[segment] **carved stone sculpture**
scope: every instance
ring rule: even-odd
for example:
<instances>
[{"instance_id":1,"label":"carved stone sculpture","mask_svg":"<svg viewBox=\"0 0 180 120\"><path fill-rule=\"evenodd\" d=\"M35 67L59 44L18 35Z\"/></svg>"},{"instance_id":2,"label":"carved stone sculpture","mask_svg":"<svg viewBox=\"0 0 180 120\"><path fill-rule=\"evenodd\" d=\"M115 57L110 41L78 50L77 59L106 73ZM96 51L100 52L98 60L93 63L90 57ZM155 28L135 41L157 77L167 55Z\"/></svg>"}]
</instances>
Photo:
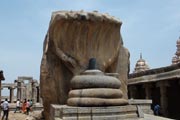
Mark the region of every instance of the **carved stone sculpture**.
<instances>
[{"instance_id":1,"label":"carved stone sculpture","mask_svg":"<svg viewBox=\"0 0 180 120\"><path fill-rule=\"evenodd\" d=\"M121 83L120 80L115 77L106 75L95 67L91 67L94 69L89 69L79 75L74 76L71 81L71 86L72 90L70 90L69 95L68 102L67 100L67 105L72 106L86 107L103 106L117 106L126 105L128 104L127 100L122 98L123 95L122 90L120 90ZM93 59L90 59L90 63L89 66L93 65L91 64L92 60L94 62L94 66L96 66L95 58L91 58Z\"/></svg>"},{"instance_id":2,"label":"carved stone sculpture","mask_svg":"<svg viewBox=\"0 0 180 120\"><path fill-rule=\"evenodd\" d=\"M101 14L97 12L69 11L57 11L52 14L52 16L47 34L45 38L44 44L43 55L41 65L40 85L42 100L43 98L44 112L45 116L47 120L48 120L50 104L67 104L68 94L72 87L69 81L74 77L72 76L78 75L86 70L88 66L88 62L90 58L96 58L97 62L97 68L103 72L108 73L117 73L120 75L118 77L121 81L121 88L122 93L120 92L113 96L120 96L122 94L124 99L127 99L127 77L129 70L129 54L128 49L124 48L122 39L120 33L120 28L122 23L117 19L107 14ZM75 92L69 94L72 96L78 94L78 91L73 91ZM87 91L92 93L93 91Z\"/></svg>"}]
</instances>

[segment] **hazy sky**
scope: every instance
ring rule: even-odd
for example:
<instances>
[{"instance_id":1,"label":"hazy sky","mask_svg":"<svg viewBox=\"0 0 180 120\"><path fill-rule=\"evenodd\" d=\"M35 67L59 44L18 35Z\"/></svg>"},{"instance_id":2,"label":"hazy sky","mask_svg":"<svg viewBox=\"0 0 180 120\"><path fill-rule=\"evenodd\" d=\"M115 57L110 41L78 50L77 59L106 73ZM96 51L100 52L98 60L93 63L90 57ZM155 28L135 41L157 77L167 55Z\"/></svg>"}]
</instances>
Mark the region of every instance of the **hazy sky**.
<instances>
[{"instance_id":1,"label":"hazy sky","mask_svg":"<svg viewBox=\"0 0 180 120\"><path fill-rule=\"evenodd\" d=\"M172 57L176 50L176 41L180 35L180 0L0 0L0 69L4 71L4 74L6 78L6 82L12 82L19 76L32 76L39 81L40 68L40 64L42 55L42 50L44 38L46 33L48 29L49 23L51 16L51 12L59 10L79 10L90 11L97 10L102 13L107 13L120 19L123 23L121 30L122 38L123 36L124 46L129 49L130 53L131 70L132 72L136 62L139 58L139 54L142 52L144 58L148 63L151 68L155 68L170 65Z\"/></svg>"}]
</instances>

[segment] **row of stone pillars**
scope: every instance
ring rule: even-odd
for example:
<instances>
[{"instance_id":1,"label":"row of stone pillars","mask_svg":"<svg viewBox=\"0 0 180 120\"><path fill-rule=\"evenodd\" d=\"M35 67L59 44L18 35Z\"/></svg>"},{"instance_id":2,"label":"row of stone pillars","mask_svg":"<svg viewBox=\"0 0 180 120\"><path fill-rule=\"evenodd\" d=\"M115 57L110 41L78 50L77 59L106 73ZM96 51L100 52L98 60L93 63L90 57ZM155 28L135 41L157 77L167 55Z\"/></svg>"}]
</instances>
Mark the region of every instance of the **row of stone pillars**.
<instances>
[{"instance_id":1,"label":"row of stone pillars","mask_svg":"<svg viewBox=\"0 0 180 120\"><path fill-rule=\"evenodd\" d=\"M17 83L17 98L21 100L26 98L27 99L32 99L33 103L39 102L39 92L38 94L39 90L39 86L37 80L33 80L32 78L23 77L19 77L17 78L19 79L14 81ZM29 80L29 83L25 85L24 80Z\"/></svg>"},{"instance_id":2,"label":"row of stone pillars","mask_svg":"<svg viewBox=\"0 0 180 120\"><path fill-rule=\"evenodd\" d=\"M5 85L7 86L2 86L1 89L2 91L4 88L8 88L9 90L9 100L11 104L13 102L15 98L14 93L14 91L17 87L17 94L16 99L24 100L23 99L25 98L32 99L34 103L39 102L39 97L38 99L39 93L38 94L39 90L39 86L37 86L37 83L33 81L31 84L32 84L32 89L31 91L27 90L27 86L23 84L20 82L17 83L17 86L9 86Z\"/></svg>"},{"instance_id":3,"label":"row of stone pillars","mask_svg":"<svg viewBox=\"0 0 180 120\"><path fill-rule=\"evenodd\" d=\"M14 102L14 98L15 98L14 94L14 90L17 89L17 93L16 100L18 99L22 100L26 98L27 99L32 99L33 103L40 102L39 99L40 101L39 90L39 85L37 81L38 80L35 80L31 77L18 77L17 81L16 79L15 82L16 83L5 83L1 85L1 81L0 80L1 90L4 88L8 88L9 90L9 100L11 103ZM24 83L24 80L28 80L28 83ZM1 98L2 100L2 97Z\"/></svg>"},{"instance_id":4,"label":"row of stone pillars","mask_svg":"<svg viewBox=\"0 0 180 120\"><path fill-rule=\"evenodd\" d=\"M167 87L169 87L169 85L167 81L160 81L155 84L157 86L154 86L160 89L160 94L159 98L160 96L160 101L161 111L163 115L164 116L168 116L168 110L167 112L168 102L167 91ZM144 82L143 87L145 91L145 99L152 99L152 91L153 85L150 83L145 83ZM130 85L129 88L130 98L135 98L135 100L137 96L135 96L139 93L141 93L137 91L137 86L135 85Z\"/></svg>"}]
</instances>

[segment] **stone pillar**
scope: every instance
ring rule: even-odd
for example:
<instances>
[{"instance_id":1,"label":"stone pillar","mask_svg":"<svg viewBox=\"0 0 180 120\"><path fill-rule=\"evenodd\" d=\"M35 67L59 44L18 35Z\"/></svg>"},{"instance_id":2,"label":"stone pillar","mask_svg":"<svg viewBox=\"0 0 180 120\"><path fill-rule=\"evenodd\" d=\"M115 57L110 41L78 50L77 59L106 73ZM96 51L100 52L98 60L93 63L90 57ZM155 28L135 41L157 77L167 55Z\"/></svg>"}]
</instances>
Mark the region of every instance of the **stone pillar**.
<instances>
[{"instance_id":1,"label":"stone pillar","mask_svg":"<svg viewBox=\"0 0 180 120\"><path fill-rule=\"evenodd\" d=\"M19 81L17 81L17 99L23 100L21 98L21 93L22 95L21 90L21 82Z\"/></svg>"},{"instance_id":2,"label":"stone pillar","mask_svg":"<svg viewBox=\"0 0 180 120\"><path fill-rule=\"evenodd\" d=\"M35 101L39 103L40 101L40 91L39 86L36 87L37 90L37 94L36 98L37 100Z\"/></svg>"},{"instance_id":3,"label":"stone pillar","mask_svg":"<svg viewBox=\"0 0 180 120\"><path fill-rule=\"evenodd\" d=\"M8 87L8 88L10 91L10 96L9 97L10 103L13 103L14 98L13 100L14 96L14 87Z\"/></svg>"},{"instance_id":4,"label":"stone pillar","mask_svg":"<svg viewBox=\"0 0 180 120\"><path fill-rule=\"evenodd\" d=\"M15 80L15 81L17 84L17 99L23 100L23 91L24 93L23 86L23 81L21 80Z\"/></svg>"},{"instance_id":5,"label":"stone pillar","mask_svg":"<svg viewBox=\"0 0 180 120\"><path fill-rule=\"evenodd\" d=\"M33 103L36 103L37 101L37 90L36 86L37 82L38 81L34 80L32 82L32 99Z\"/></svg>"},{"instance_id":6,"label":"stone pillar","mask_svg":"<svg viewBox=\"0 0 180 120\"><path fill-rule=\"evenodd\" d=\"M157 87L160 87L160 103L161 111L163 115L163 116L167 117L168 115L168 109L167 111L168 104L167 89L168 86L169 88L169 85L167 81L161 81L157 83Z\"/></svg>"},{"instance_id":7,"label":"stone pillar","mask_svg":"<svg viewBox=\"0 0 180 120\"><path fill-rule=\"evenodd\" d=\"M1 101L1 90L2 92L1 80L0 81L0 103ZM0 115L1 117L1 113L2 109L0 109Z\"/></svg>"},{"instance_id":8,"label":"stone pillar","mask_svg":"<svg viewBox=\"0 0 180 120\"><path fill-rule=\"evenodd\" d=\"M21 88L21 90L22 96L21 94L22 99L26 99L25 98L27 99L27 93L26 95L27 90L26 85L23 84Z\"/></svg>"},{"instance_id":9,"label":"stone pillar","mask_svg":"<svg viewBox=\"0 0 180 120\"><path fill-rule=\"evenodd\" d=\"M146 94L145 99L151 99L152 97L151 92L152 94L151 87L153 86L149 83L150 84L144 84L143 86L145 89L145 96Z\"/></svg>"},{"instance_id":10,"label":"stone pillar","mask_svg":"<svg viewBox=\"0 0 180 120\"><path fill-rule=\"evenodd\" d=\"M131 99L136 99L137 95L136 97L137 89L137 87L132 85L130 87L129 85L130 98L130 99L133 98Z\"/></svg>"}]
</instances>

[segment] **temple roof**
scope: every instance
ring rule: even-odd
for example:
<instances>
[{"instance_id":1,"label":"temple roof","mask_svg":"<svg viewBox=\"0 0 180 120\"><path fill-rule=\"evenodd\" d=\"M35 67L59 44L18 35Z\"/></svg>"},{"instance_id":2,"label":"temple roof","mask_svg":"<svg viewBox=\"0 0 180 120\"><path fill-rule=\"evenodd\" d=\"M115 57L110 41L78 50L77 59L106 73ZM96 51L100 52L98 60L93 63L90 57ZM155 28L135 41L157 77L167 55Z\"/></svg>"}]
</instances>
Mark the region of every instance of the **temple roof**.
<instances>
[{"instance_id":1,"label":"temple roof","mask_svg":"<svg viewBox=\"0 0 180 120\"><path fill-rule=\"evenodd\" d=\"M180 63L180 36L176 43L177 51L176 49L175 55L172 59L172 64L175 64Z\"/></svg>"},{"instance_id":2,"label":"temple roof","mask_svg":"<svg viewBox=\"0 0 180 120\"><path fill-rule=\"evenodd\" d=\"M157 68L151 69L144 71L142 71L137 73L133 73L129 74L129 77L128 75L129 79L131 78L142 77L140 76L150 75L162 73L173 71L179 69L180 69L180 63L178 63L173 65Z\"/></svg>"},{"instance_id":3,"label":"temple roof","mask_svg":"<svg viewBox=\"0 0 180 120\"><path fill-rule=\"evenodd\" d=\"M137 62L135 66L134 72L133 73L141 72L142 71L149 70L149 67L147 63L143 58L142 60L142 54L140 54L140 58Z\"/></svg>"}]
</instances>

